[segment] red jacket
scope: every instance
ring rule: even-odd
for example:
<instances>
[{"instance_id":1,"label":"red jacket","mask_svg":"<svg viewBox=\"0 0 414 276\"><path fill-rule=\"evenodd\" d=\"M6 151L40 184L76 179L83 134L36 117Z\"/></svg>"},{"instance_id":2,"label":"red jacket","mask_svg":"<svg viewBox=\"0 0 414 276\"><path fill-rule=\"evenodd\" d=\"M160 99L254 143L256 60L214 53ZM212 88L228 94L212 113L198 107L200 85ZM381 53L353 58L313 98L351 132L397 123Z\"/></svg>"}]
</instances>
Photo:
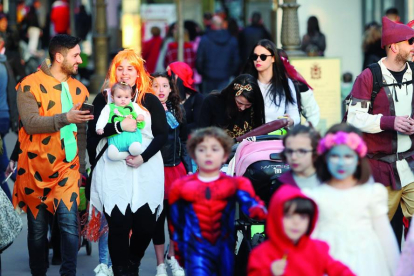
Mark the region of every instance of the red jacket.
<instances>
[{"instance_id":1,"label":"red jacket","mask_svg":"<svg viewBox=\"0 0 414 276\"><path fill-rule=\"evenodd\" d=\"M154 73L159 55L162 42L162 38L160 36L156 36L144 42L142 46L142 58L146 61L145 65L147 69L147 70L150 74Z\"/></svg>"},{"instance_id":2,"label":"red jacket","mask_svg":"<svg viewBox=\"0 0 414 276\"><path fill-rule=\"evenodd\" d=\"M51 16L51 21L54 25L54 29L55 33L60 34L67 34L70 26L70 10L67 1L55 1L52 6L51 13L50 18Z\"/></svg>"},{"instance_id":3,"label":"red jacket","mask_svg":"<svg viewBox=\"0 0 414 276\"><path fill-rule=\"evenodd\" d=\"M184 54L183 52L184 58L184 62L188 64L194 72L195 66L196 54L193 48L193 44L190 42L184 42ZM170 44L169 42L167 49L164 62L164 66L166 67L170 64L176 61L178 61L178 43L176 42L171 42Z\"/></svg>"},{"instance_id":4,"label":"red jacket","mask_svg":"<svg viewBox=\"0 0 414 276\"><path fill-rule=\"evenodd\" d=\"M282 223L285 202L298 197L307 198L300 190L289 185L283 185L274 195L271 200L267 223L266 232L269 239L255 248L251 253L249 257L248 268L248 276L272 276L271 265L273 261L281 259L285 255L287 255L287 265L283 276L321 276L325 275L334 276L356 276L350 269L340 262L333 259L329 254L329 246L325 242L311 239L308 235L304 235L296 245L288 238L284 232ZM316 211L312 222L311 231L313 231L317 220L318 212L316 203L314 203Z\"/></svg>"}]
</instances>

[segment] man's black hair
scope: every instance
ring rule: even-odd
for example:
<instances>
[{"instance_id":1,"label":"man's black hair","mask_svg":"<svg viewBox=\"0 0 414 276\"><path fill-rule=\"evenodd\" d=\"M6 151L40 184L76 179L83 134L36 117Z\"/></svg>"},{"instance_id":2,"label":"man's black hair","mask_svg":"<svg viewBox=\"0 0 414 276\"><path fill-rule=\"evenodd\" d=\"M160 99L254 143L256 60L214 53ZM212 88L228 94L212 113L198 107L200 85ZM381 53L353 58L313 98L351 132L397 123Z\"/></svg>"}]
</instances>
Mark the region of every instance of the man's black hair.
<instances>
[{"instance_id":1,"label":"man's black hair","mask_svg":"<svg viewBox=\"0 0 414 276\"><path fill-rule=\"evenodd\" d=\"M56 53L59 53L66 57L67 51L73 48L80 43L81 39L76 37L71 36L66 34L58 34L51 39L49 46L49 55L52 63L53 63L55 59Z\"/></svg>"},{"instance_id":2,"label":"man's black hair","mask_svg":"<svg viewBox=\"0 0 414 276\"><path fill-rule=\"evenodd\" d=\"M347 72L343 74L342 78L344 83L347 83L352 82L353 77L352 73L348 72Z\"/></svg>"},{"instance_id":3,"label":"man's black hair","mask_svg":"<svg viewBox=\"0 0 414 276\"><path fill-rule=\"evenodd\" d=\"M385 14L388 15L396 15L398 16L399 14L398 9L393 7L394 8L390 8L386 10Z\"/></svg>"},{"instance_id":4,"label":"man's black hair","mask_svg":"<svg viewBox=\"0 0 414 276\"><path fill-rule=\"evenodd\" d=\"M261 23L261 13L259 12L253 12L252 16L251 17L251 24L254 25L260 25Z\"/></svg>"},{"instance_id":5,"label":"man's black hair","mask_svg":"<svg viewBox=\"0 0 414 276\"><path fill-rule=\"evenodd\" d=\"M203 15L203 19L207 20L211 20L213 16L211 12L205 12Z\"/></svg>"}]
</instances>

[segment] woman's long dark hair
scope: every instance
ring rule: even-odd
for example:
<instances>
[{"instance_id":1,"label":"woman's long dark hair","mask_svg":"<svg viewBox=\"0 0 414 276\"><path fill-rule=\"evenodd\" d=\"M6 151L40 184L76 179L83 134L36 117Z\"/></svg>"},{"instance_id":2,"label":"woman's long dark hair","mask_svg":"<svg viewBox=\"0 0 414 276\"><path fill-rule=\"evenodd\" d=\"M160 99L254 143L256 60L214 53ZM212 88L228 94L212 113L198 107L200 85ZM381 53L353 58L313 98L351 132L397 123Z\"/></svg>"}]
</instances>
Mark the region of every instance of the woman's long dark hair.
<instances>
[{"instance_id":1,"label":"woman's long dark hair","mask_svg":"<svg viewBox=\"0 0 414 276\"><path fill-rule=\"evenodd\" d=\"M173 77L168 76L167 72L164 72L160 73L155 73L151 74L152 79L154 82L154 79L160 77L168 79L168 80L171 90L167 100L167 107L168 105L168 101L171 105L171 107L178 122L182 123L183 119L183 113L180 106L181 99L179 95L178 90L172 78Z\"/></svg>"},{"instance_id":2,"label":"woman's long dark hair","mask_svg":"<svg viewBox=\"0 0 414 276\"><path fill-rule=\"evenodd\" d=\"M254 49L258 46L261 46L268 50L274 58L274 62L272 66L272 72L271 85L268 94L270 94L272 100L276 106L280 106L281 101L284 100L289 103L295 104L295 101L292 95L293 91L290 90L288 83L288 79L285 68L281 59L277 52L277 49L274 43L267 39L264 39L259 41L253 48L249 56L249 59L246 64L243 70L243 73L252 75L258 80L258 72L255 67L253 59L251 58L254 53ZM279 102L277 102L277 97L279 97ZM269 95L265 95L266 97Z\"/></svg>"},{"instance_id":3,"label":"woman's long dark hair","mask_svg":"<svg viewBox=\"0 0 414 276\"><path fill-rule=\"evenodd\" d=\"M220 96L223 97L226 103L226 112L228 119L233 120L239 115L240 111L239 111L235 101L235 94L239 91L234 89L235 83L245 86L250 84L252 88L251 92L244 89L240 95L246 98L252 105L252 107L242 112L250 112L251 108L253 111L253 128L260 126L265 123L264 116L264 105L263 100L260 89L255 78L248 74L242 74L237 77L225 88L221 91Z\"/></svg>"},{"instance_id":4,"label":"woman's long dark hair","mask_svg":"<svg viewBox=\"0 0 414 276\"><path fill-rule=\"evenodd\" d=\"M315 16L310 16L307 23L307 34L312 37L313 36L320 32L320 30L318 20Z\"/></svg>"}]
</instances>

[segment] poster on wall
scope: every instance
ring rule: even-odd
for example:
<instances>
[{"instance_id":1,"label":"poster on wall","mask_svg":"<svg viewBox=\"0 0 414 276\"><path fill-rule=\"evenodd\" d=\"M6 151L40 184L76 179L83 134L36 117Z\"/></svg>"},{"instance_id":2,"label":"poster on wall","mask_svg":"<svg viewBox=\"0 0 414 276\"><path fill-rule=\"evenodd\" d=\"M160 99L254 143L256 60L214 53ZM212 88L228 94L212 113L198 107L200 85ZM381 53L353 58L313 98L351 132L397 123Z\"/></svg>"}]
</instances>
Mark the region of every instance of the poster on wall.
<instances>
[{"instance_id":1,"label":"poster on wall","mask_svg":"<svg viewBox=\"0 0 414 276\"><path fill-rule=\"evenodd\" d=\"M341 122L341 87L340 78L341 74L340 63L340 58L291 58L290 61L295 68L306 80L314 90L314 95L320 109L320 121L317 127L323 134L331 125Z\"/></svg>"},{"instance_id":2,"label":"poster on wall","mask_svg":"<svg viewBox=\"0 0 414 276\"><path fill-rule=\"evenodd\" d=\"M165 37L168 30L168 26L176 21L176 8L175 4L142 4L140 9L142 21L142 25L143 33L142 31L143 41L147 40L151 38L151 31L150 33L151 28L155 26L160 28L161 32L161 37Z\"/></svg>"}]
</instances>

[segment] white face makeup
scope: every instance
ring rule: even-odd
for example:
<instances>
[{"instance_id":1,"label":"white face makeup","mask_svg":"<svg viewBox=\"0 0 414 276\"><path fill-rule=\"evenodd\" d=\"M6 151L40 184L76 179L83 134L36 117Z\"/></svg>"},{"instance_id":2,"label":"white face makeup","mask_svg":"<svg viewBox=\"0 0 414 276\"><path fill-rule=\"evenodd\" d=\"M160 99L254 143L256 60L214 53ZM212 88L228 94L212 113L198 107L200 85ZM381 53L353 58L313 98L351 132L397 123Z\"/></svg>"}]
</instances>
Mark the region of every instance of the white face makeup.
<instances>
[{"instance_id":1,"label":"white face makeup","mask_svg":"<svg viewBox=\"0 0 414 276\"><path fill-rule=\"evenodd\" d=\"M339 180L343 180L348 178L352 178L356 171L358 163L358 154L346 145L339 145L333 147L326 156L326 160L329 172L331 173L332 177Z\"/></svg>"}]
</instances>

